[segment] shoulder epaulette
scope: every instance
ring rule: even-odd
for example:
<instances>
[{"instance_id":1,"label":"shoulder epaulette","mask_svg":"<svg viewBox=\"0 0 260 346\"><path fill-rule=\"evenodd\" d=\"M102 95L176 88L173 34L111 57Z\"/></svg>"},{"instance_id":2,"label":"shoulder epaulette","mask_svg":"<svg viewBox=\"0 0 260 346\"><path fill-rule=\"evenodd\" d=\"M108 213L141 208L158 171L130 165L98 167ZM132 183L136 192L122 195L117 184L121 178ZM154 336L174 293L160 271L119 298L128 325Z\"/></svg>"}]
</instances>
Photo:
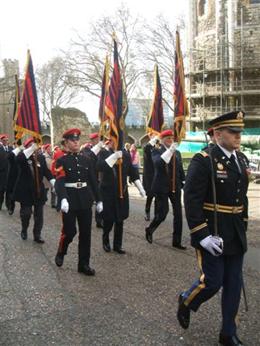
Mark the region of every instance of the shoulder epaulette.
<instances>
[{"instance_id":1,"label":"shoulder epaulette","mask_svg":"<svg viewBox=\"0 0 260 346\"><path fill-rule=\"evenodd\" d=\"M210 155L204 151L202 151L198 153L204 157L208 157Z\"/></svg>"}]
</instances>

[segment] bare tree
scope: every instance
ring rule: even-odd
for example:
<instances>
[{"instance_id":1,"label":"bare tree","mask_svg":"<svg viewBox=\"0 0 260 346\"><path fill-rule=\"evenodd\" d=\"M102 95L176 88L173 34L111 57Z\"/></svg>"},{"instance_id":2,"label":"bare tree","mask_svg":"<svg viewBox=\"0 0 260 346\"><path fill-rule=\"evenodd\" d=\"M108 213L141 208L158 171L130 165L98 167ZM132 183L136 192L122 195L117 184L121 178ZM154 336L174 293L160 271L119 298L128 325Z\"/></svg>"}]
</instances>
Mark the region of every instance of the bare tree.
<instances>
[{"instance_id":1,"label":"bare tree","mask_svg":"<svg viewBox=\"0 0 260 346\"><path fill-rule=\"evenodd\" d=\"M100 94L105 57L107 53L111 54L112 50L112 36L114 32L117 38L120 63L125 95L124 94L125 114L127 113L127 100L134 91L137 84L144 72L138 63L140 57L136 49L137 45L137 41L141 41L143 22L142 18L132 16L128 8L123 5L111 16L105 16L91 24L91 30L90 34L84 37L77 33L75 38L71 42L71 46L69 51L65 53L68 81L71 86L75 86L96 97L100 97Z\"/></svg>"},{"instance_id":2,"label":"bare tree","mask_svg":"<svg viewBox=\"0 0 260 346\"><path fill-rule=\"evenodd\" d=\"M66 71L66 65L64 59L60 57L55 57L45 64L39 69L36 72L37 87L39 92L39 97L40 105L42 109L44 117L44 120L50 120L51 114L51 109L55 107L67 105L71 100L77 98L77 88L71 88L68 82L68 77Z\"/></svg>"}]
</instances>

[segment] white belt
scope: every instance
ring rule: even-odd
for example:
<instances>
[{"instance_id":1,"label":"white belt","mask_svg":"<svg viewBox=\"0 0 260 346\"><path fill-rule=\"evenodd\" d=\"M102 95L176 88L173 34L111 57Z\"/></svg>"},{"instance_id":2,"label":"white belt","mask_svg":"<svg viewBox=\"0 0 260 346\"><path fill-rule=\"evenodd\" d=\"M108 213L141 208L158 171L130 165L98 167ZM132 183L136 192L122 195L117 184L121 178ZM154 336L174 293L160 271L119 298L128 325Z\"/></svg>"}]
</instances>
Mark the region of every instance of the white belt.
<instances>
[{"instance_id":1,"label":"white belt","mask_svg":"<svg viewBox=\"0 0 260 346\"><path fill-rule=\"evenodd\" d=\"M65 187L74 188L79 189L87 186L87 183L85 182L79 182L75 183L65 183Z\"/></svg>"}]
</instances>

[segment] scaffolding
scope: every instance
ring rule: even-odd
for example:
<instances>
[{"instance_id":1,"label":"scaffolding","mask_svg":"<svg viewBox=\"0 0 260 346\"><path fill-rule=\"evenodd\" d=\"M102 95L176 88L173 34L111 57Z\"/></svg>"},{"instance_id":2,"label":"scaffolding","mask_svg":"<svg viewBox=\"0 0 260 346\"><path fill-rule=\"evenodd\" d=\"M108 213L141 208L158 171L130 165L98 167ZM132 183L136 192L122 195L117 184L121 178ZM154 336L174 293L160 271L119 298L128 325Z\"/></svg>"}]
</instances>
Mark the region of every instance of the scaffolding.
<instances>
[{"instance_id":1,"label":"scaffolding","mask_svg":"<svg viewBox=\"0 0 260 346\"><path fill-rule=\"evenodd\" d=\"M213 117L235 109L242 109L247 113L247 117L253 126L255 126L255 122L260 120L260 18L260 4L256 4L246 7L238 2L236 8L229 8L231 2L233 7L234 2L228 0L225 1L217 0L221 4L223 12L221 18L221 30L215 29L214 36L210 31L207 36L205 33L202 40L198 34L194 42L190 43L188 81L188 96L190 103L190 119L192 127L200 127L204 130L208 120ZM236 22L234 19L234 12L236 17ZM228 23L231 19L232 23Z\"/></svg>"}]
</instances>

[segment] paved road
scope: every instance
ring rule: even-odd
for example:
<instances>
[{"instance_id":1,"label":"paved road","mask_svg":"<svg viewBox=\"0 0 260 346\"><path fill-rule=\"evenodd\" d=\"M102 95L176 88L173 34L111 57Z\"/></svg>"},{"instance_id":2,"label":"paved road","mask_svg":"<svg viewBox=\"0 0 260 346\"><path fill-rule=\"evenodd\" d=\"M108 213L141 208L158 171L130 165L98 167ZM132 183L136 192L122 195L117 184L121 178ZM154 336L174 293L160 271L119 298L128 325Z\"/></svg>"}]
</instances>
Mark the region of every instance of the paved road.
<instances>
[{"instance_id":1,"label":"paved road","mask_svg":"<svg viewBox=\"0 0 260 346\"><path fill-rule=\"evenodd\" d=\"M70 247L63 268L56 268L54 261L60 229L60 215L47 205L45 209L45 224L43 235L46 241L44 245L33 243L31 230L27 242L20 239L20 226L18 210L11 218L4 209L0 214L0 345L10 346L15 345L57 345L61 346L76 345L142 345L207 346L216 345L220 322L220 293L202 307L197 314L192 314L189 331L183 331L179 326L176 319L177 298L180 291L189 286L198 273L193 249L189 245L189 237L186 223L184 233L184 241L189 249L185 252L171 248L171 217L156 232L154 244L150 245L144 239L144 229L146 224L143 218L144 201L139 198L134 187L131 187L131 216L125 224L124 245L127 253L124 257L114 253L104 253L101 246L101 231L93 226L92 247L92 264L98 274L94 277L86 277L77 273L77 239ZM244 273L250 311L245 313L243 299L239 315L239 335L246 345L254 346L259 345L260 333L259 315L260 311L259 267L259 237L256 231L260 224L259 190L253 185L250 197L252 201L250 212L253 220L249 230L250 247L247 256Z\"/></svg>"}]
</instances>

